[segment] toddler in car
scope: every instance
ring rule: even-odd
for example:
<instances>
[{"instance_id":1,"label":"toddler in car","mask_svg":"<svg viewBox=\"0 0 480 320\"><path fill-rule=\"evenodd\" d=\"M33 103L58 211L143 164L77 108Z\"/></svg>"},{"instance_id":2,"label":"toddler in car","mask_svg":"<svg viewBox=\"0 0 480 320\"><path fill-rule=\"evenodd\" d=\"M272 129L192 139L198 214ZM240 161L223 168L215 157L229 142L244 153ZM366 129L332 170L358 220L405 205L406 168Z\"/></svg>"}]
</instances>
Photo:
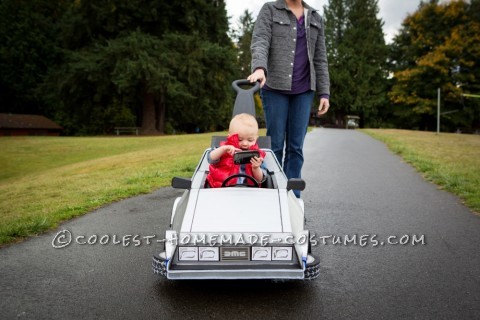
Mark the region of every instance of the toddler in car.
<instances>
[{"instance_id":1,"label":"toddler in car","mask_svg":"<svg viewBox=\"0 0 480 320\"><path fill-rule=\"evenodd\" d=\"M220 143L220 147L212 150L208 153L209 173L207 176L207 182L210 187L221 187L223 182L231 175L242 173L252 177L260 184L264 179L265 173L261 166L266 153L259 149L257 142L258 136L258 124L255 118L249 114L243 113L235 116L231 121L229 127L229 134L226 140ZM244 164L234 164L234 153L241 151L246 151L248 150L257 150L261 156L251 158L250 163ZM241 177L230 180L227 185L245 184L254 185L252 180Z\"/></svg>"}]
</instances>

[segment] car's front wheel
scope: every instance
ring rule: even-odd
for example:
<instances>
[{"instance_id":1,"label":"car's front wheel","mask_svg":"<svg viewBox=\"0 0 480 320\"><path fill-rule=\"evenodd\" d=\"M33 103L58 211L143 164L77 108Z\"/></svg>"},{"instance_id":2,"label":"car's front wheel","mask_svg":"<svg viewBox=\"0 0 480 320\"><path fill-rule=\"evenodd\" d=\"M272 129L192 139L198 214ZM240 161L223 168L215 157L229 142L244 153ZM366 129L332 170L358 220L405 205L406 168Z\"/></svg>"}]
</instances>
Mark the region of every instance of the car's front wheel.
<instances>
[{"instance_id":1,"label":"car's front wheel","mask_svg":"<svg viewBox=\"0 0 480 320\"><path fill-rule=\"evenodd\" d=\"M165 277L167 276L167 261L165 257L165 252L163 252L159 254L155 254L153 257L152 264L152 269L155 274L158 274Z\"/></svg>"},{"instance_id":2,"label":"car's front wheel","mask_svg":"<svg viewBox=\"0 0 480 320\"><path fill-rule=\"evenodd\" d=\"M312 280L317 278L320 274L320 260L317 256L309 254L307 258L306 267L304 273L304 279L307 280Z\"/></svg>"}]
</instances>

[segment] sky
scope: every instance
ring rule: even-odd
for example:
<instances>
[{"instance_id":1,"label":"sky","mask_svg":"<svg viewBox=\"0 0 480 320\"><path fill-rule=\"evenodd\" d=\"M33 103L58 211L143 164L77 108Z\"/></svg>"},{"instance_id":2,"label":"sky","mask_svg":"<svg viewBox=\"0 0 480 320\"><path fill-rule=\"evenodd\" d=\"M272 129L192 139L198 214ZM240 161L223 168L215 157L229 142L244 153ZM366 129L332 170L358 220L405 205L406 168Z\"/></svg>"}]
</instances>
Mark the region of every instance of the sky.
<instances>
[{"instance_id":1,"label":"sky","mask_svg":"<svg viewBox=\"0 0 480 320\"><path fill-rule=\"evenodd\" d=\"M402 21L406 18L408 14L416 11L421 0L379 0L379 16L384 22L384 29L385 39L387 43L390 43L397 31L401 26ZM260 9L265 2L272 1L270 0L226 0L226 5L227 13L230 18L230 25L236 26L239 18L247 8L252 13L255 20ZM328 4L328 0L305 0L312 7L319 10L323 15L323 7Z\"/></svg>"}]
</instances>

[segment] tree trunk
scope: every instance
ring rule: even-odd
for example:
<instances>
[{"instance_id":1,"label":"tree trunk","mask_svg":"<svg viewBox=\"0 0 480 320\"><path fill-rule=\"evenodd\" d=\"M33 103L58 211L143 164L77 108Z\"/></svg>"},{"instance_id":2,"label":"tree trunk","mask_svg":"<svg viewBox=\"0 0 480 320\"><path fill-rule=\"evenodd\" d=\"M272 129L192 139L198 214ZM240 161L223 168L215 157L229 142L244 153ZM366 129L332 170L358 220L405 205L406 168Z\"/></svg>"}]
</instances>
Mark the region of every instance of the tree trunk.
<instances>
[{"instance_id":1,"label":"tree trunk","mask_svg":"<svg viewBox=\"0 0 480 320\"><path fill-rule=\"evenodd\" d=\"M165 112L166 108L165 97L165 91L163 88L160 93L160 97L159 101L156 101L157 109L156 107L157 113L157 127L158 131L161 135L165 133Z\"/></svg>"},{"instance_id":2,"label":"tree trunk","mask_svg":"<svg viewBox=\"0 0 480 320\"><path fill-rule=\"evenodd\" d=\"M156 135L160 133L157 129L156 122L157 118L156 117L156 112L154 95L144 90L142 100L142 125L140 130L141 134L148 135Z\"/></svg>"}]
</instances>

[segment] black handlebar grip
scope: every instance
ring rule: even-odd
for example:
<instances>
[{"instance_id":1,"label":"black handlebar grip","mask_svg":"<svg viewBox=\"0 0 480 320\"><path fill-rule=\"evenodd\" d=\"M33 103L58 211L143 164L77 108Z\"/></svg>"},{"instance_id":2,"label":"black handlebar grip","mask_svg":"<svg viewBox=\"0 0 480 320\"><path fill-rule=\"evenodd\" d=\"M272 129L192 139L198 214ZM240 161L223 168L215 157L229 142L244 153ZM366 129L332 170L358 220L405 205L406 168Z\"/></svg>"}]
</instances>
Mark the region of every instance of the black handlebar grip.
<instances>
[{"instance_id":1,"label":"black handlebar grip","mask_svg":"<svg viewBox=\"0 0 480 320\"><path fill-rule=\"evenodd\" d=\"M260 88L260 82L251 83L248 79L242 79L240 80L236 80L232 82L232 88L237 92L237 96L235 102L233 111L232 116L233 117L238 114L245 113L250 114L255 117L256 115L255 108L254 95ZM239 86L242 85L248 85L253 86L248 89L244 89Z\"/></svg>"}]
</instances>

